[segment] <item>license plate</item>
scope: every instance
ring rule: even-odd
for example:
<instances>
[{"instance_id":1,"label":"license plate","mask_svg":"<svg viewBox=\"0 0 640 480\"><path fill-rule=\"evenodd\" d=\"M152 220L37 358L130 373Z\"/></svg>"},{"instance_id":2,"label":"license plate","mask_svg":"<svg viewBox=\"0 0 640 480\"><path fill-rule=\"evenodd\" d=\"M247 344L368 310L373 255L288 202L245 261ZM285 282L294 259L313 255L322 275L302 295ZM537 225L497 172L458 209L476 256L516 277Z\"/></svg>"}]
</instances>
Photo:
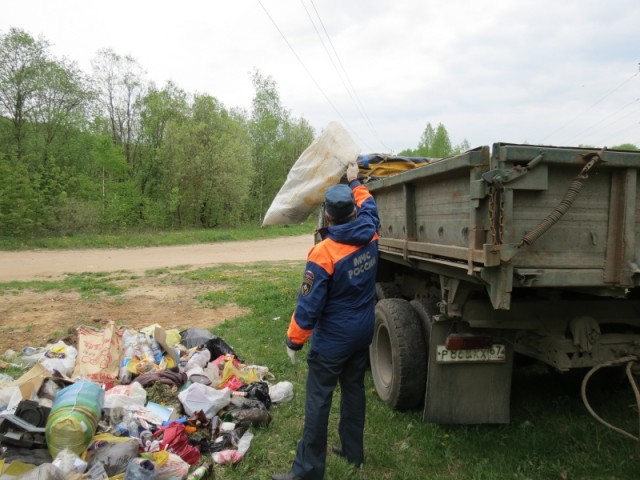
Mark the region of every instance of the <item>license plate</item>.
<instances>
[{"instance_id":1,"label":"license plate","mask_svg":"<svg viewBox=\"0 0 640 480\"><path fill-rule=\"evenodd\" d=\"M481 349L449 350L443 345L437 345L436 360L439 363L454 363L477 362L504 362L506 358L506 350L504 345L500 344L494 344L489 348Z\"/></svg>"}]
</instances>

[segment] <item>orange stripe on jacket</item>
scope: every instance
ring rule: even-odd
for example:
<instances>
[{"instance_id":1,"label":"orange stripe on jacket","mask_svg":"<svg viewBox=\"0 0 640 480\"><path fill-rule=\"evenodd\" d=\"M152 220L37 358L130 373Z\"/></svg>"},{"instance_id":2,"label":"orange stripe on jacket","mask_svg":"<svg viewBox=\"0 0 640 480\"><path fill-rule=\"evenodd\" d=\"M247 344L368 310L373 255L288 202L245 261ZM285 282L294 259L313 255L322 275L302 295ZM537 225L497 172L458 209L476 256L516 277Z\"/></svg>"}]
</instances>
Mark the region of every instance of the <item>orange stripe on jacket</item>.
<instances>
[{"instance_id":1,"label":"orange stripe on jacket","mask_svg":"<svg viewBox=\"0 0 640 480\"><path fill-rule=\"evenodd\" d=\"M308 256L308 260L315 263L320 266L331 276L334 271L334 264L360 248L360 246L354 245L342 244L330 239L326 239L320 244L312 247ZM313 333L313 329L304 329L299 326L295 318L295 309L292 314L289 326L287 330L287 335L291 342L300 345L304 344ZM378 236L376 232L371 241L377 240ZM318 248L321 244L323 246Z\"/></svg>"},{"instance_id":2,"label":"orange stripe on jacket","mask_svg":"<svg viewBox=\"0 0 640 480\"><path fill-rule=\"evenodd\" d=\"M289 326L287 330L287 337L294 343L298 345L303 345L309 338L313 334L313 329L308 329L308 330L300 328L295 319L295 310L293 314L292 314Z\"/></svg>"},{"instance_id":3,"label":"orange stripe on jacket","mask_svg":"<svg viewBox=\"0 0 640 480\"><path fill-rule=\"evenodd\" d=\"M359 185L353 189L354 198L357 207L360 208L367 199L373 197L365 185Z\"/></svg>"}]
</instances>

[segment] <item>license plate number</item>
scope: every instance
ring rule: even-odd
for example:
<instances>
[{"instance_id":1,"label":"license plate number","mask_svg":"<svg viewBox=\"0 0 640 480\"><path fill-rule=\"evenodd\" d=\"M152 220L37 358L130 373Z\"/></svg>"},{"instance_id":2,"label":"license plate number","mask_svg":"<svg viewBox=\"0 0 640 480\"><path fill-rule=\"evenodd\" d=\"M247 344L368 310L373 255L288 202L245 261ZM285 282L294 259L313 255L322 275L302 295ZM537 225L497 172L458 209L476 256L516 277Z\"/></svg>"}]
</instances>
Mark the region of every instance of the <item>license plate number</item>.
<instances>
[{"instance_id":1,"label":"license plate number","mask_svg":"<svg viewBox=\"0 0 640 480\"><path fill-rule=\"evenodd\" d=\"M506 350L504 345L500 344L494 344L489 348L481 349L449 350L443 345L437 345L436 360L439 363L454 363L477 362L504 362L506 358Z\"/></svg>"}]
</instances>

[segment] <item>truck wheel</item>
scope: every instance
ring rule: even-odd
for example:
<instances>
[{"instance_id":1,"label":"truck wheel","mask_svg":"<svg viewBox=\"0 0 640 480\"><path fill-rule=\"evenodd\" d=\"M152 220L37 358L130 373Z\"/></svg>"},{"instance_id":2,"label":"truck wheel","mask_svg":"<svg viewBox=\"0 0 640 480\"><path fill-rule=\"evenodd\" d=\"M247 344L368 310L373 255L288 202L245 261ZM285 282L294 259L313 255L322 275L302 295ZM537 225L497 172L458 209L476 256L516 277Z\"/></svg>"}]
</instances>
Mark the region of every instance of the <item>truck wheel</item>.
<instances>
[{"instance_id":1,"label":"truck wheel","mask_svg":"<svg viewBox=\"0 0 640 480\"><path fill-rule=\"evenodd\" d=\"M381 300L387 298L402 298L401 290L397 285L391 282L377 282L375 287L377 300Z\"/></svg>"},{"instance_id":2,"label":"truck wheel","mask_svg":"<svg viewBox=\"0 0 640 480\"><path fill-rule=\"evenodd\" d=\"M379 397L390 407L400 410L410 409L419 406L424 400L427 370L427 352L420 319L414 309L407 300L395 298L381 299L376 305L374 337L370 349L370 356L373 380Z\"/></svg>"}]
</instances>

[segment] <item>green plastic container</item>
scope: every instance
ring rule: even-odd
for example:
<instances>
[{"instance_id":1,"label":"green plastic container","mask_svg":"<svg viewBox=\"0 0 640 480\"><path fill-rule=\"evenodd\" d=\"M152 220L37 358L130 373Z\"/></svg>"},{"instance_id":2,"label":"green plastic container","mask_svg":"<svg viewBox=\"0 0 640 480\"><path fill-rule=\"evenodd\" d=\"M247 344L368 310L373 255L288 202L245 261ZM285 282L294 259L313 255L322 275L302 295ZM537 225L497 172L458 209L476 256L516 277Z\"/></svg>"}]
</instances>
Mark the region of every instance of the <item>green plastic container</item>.
<instances>
[{"instance_id":1,"label":"green plastic container","mask_svg":"<svg viewBox=\"0 0 640 480\"><path fill-rule=\"evenodd\" d=\"M49 452L54 459L60 451L66 448L80 456L89 445L96 431L104 401L104 390L96 383L85 381L81 381L60 390L55 397L46 425L45 436Z\"/></svg>"}]
</instances>

